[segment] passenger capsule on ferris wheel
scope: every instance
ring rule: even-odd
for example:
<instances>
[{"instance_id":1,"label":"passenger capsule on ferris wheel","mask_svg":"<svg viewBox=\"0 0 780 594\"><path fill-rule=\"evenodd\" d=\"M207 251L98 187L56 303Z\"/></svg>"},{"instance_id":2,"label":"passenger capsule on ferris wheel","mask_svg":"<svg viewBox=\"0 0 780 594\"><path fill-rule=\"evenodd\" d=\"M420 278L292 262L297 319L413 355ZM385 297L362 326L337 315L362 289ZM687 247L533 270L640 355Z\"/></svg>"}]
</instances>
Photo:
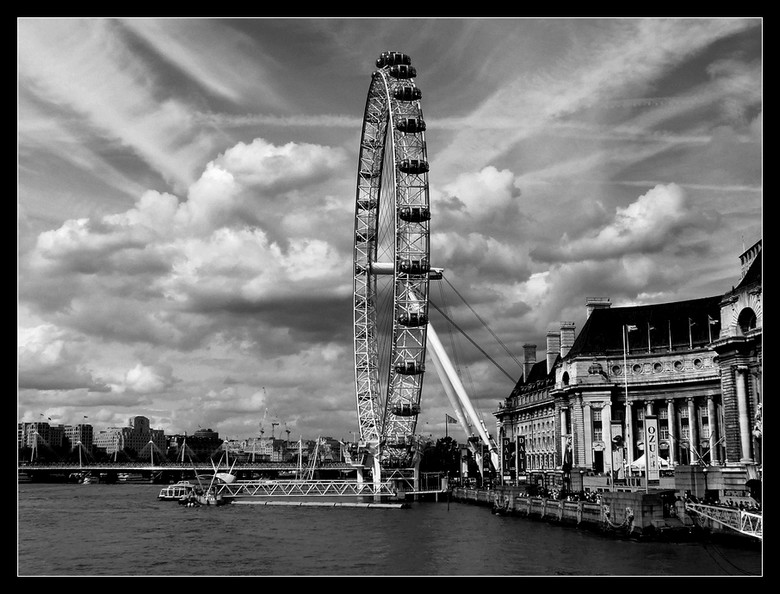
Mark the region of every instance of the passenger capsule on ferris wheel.
<instances>
[{"instance_id":1,"label":"passenger capsule on ferris wheel","mask_svg":"<svg viewBox=\"0 0 780 594\"><path fill-rule=\"evenodd\" d=\"M405 312L398 317L398 323L404 326L411 327L417 327L422 326L428 323L428 317L424 314L416 312Z\"/></svg>"},{"instance_id":2,"label":"passenger capsule on ferris wheel","mask_svg":"<svg viewBox=\"0 0 780 594\"><path fill-rule=\"evenodd\" d=\"M427 273L430 268L429 261L425 258L420 259L402 259L399 263L399 270L403 273L413 275L421 275Z\"/></svg>"},{"instance_id":3,"label":"passenger capsule on ferris wheel","mask_svg":"<svg viewBox=\"0 0 780 594\"><path fill-rule=\"evenodd\" d=\"M396 100L408 102L420 100L422 95L422 92L420 88L412 85L400 85L394 89L393 96Z\"/></svg>"},{"instance_id":4,"label":"passenger capsule on ferris wheel","mask_svg":"<svg viewBox=\"0 0 780 594\"><path fill-rule=\"evenodd\" d=\"M429 171L429 165L427 161L422 159L403 159L399 164L399 169L403 172L409 174L421 174Z\"/></svg>"},{"instance_id":5,"label":"passenger capsule on ferris wheel","mask_svg":"<svg viewBox=\"0 0 780 594\"><path fill-rule=\"evenodd\" d=\"M400 219L409 222L421 222L429 220L431 219L430 208L427 206L406 206L399 208L398 213Z\"/></svg>"},{"instance_id":6,"label":"passenger capsule on ferris wheel","mask_svg":"<svg viewBox=\"0 0 780 594\"><path fill-rule=\"evenodd\" d=\"M424 373L425 369L425 365L421 364L414 360L409 360L395 365L394 369L396 373L404 375L416 375Z\"/></svg>"},{"instance_id":7,"label":"passenger capsule on ferris wheel","mask_svg":"<svg viewBox=\"0 0 780 594\"><path fill-rule=\"evenodd\" d=\"M426 125L424 120L420 117L400 117L396 119L395 125L398 130L405 133L418 133L426 130Z\"/></svg>"},{"instance_id":8,"label":"passenger capsule on ferris wheel","mask_svg":"<svg viewBox=\"0 0 780 594\"><path fill-rule=\"evenodd\" d=\"M420 408L419 404L404 402L396 403L392 408L393 415L400 416L405 416L403 417L418 415L420 412Z\"/></svg>"},{"instance_id":9,"label":"passenger capsule on ferris wheel","mask_svg":"<svg viewBox=\"0 0 780 594\"><path fill-rule=\"evenodd\" d=\"M401 52L390 51L386 51L381 53L379 58L375 61L378 68L382 68L386 66L403 65L411 65L411 59L409 55Z\"/></svg>"},{"instance_id":10,"label":"passenger capsule on ferris wheel","mask_svg":"<svg viewBox=\"0 0 780 594\"><path fill-rule=\"evenodd\" d=\"M398 79L406 79L415 78L417 75L415 67L405 64L398 64L390 67L389 70L390 75Z\"/></svg>"}]
</instances>

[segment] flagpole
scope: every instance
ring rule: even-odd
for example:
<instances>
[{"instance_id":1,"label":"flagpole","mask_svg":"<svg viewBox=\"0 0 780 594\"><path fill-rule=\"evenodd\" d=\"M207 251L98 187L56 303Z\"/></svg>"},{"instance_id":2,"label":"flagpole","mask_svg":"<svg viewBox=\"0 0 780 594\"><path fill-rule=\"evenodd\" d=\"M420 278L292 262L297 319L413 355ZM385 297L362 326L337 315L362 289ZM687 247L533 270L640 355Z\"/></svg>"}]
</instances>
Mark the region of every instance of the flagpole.
<instances>
[{"instance_id":1,"label":"flagpole","mask_svg":"<svg viewBox=\"0 0 780 594\"><path fill-rule=\"evenodd\" d=\"M628 383L627 379L628 375L627 360L627 338L628 332L625 324L623 326L624 368L623 368L625 392L625 416L626 438L627 451L631 452L633 448L629 447L631 443L631 433L629 408L630 410L628 391ZM633 461L632 459L629 463L630 465Z\"/></svg>"},{"instance_id":2,"label":"flagpole","mask_svg":"<svg viewBox=\"0 0 780 594\"><path fill-rule=\"evenodd\" d=\"M669 345L669 349L670 353L673 349L672 348L672 341L671 326L671 322L672 321L668 320L668 329Z\"/></svg>"},{"instance_id":3,"label":"flagpole","mask_svg":"<svg viewBox=\"0 0 780 594\"><path fill-rule=\"evenodd\" d=\"M648 349L648 353L651 353L651 346L650 331L651 329L649 321L647 324Z\"/></svg>"},{"instance_id":4,"label":"flagpole","mask_svg":"<svg viewBox=\"0 0 780 594\"><path fill-rule=\"evenodd\" d=\"M448 424L449 424L448 420L448 416L449 415L445 414L445 438L449 437L448 436Z\"/></svg>"},{"instance_id":5,"label":"flagpole","mask_svg":"<svg viewBox=\"0 0 780 594\"><path fill-rule=\"evenodd\" d=\"M689 347L692 351L692 326L691 319L689 316L688 320L689 324Z\"/></svg>"}]
</instances>

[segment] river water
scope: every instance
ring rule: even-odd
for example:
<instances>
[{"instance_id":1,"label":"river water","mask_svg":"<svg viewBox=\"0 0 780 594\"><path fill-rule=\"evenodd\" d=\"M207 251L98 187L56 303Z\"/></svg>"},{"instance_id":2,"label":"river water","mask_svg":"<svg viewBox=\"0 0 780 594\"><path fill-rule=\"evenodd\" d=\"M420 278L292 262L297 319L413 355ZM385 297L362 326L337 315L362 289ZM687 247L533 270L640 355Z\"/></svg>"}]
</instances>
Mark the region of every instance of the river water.
<instances>
[{"instance_id":1,"label":"river water","mask_svg":"<svg viewBox=\"0 0 780 594\"><path fill-rule=\"evenodd\" d=\"M414 502L409 509L243 505L192 508L157 500L160 484L59 484L33 483L18 485L18 577L41 576L417 576L759 576L764 573L761 547L705 543L659 543L616 540L602 535L532 519L493 515L488 507L452 502Z\"/></svg>"}]
</instances>

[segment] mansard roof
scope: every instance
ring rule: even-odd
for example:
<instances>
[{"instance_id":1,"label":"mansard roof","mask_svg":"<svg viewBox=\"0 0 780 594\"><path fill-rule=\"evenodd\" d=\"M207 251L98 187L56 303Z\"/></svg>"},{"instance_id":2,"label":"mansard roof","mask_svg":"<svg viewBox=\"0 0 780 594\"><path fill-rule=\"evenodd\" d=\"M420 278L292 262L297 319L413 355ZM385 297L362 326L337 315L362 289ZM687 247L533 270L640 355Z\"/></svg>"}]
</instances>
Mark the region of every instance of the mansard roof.
<instances>
[{"instance_id":1,"label":"mansard roof","mask_svg":"<svg viewBox=\"0 0 780 594\"><path fill-rule=\"evenodd\" d=\"M624 349L623 338L623 326L635 326L636 330L628 333L628 353L642 353L689 349L692 342L693 348L702 347L718 337L719 329L721 295L691 300L651 305L597 309L592 312L575 341L566 358L622 354Z\"/></svg>"},{"instance_id":2,"label":"mansard roof","mask_svg":"<svg viewBox=\"0 0 780 594\"><path fill-rule=\"evenodd\" d=\"M762 250L759 250L757 254L751 263L743 278L734 290L742 289L755 283L761 283L762 277Z\"/></svg>"},{"instance_id":3,"label":"mansard roof","mask_svg":"<svg viewBox=\"0 0 780 594\"><path fill-rule=\"evenodd\" d=\"M554 382L555 376L554 370L548 373L547 368L547 359L534 363L528 375L528 378L522 377L518 381L509 397L515 396L521 393L533 391ZM554 363L558 363L562 358L558 354Z\"/></svg>"}]
</instances>

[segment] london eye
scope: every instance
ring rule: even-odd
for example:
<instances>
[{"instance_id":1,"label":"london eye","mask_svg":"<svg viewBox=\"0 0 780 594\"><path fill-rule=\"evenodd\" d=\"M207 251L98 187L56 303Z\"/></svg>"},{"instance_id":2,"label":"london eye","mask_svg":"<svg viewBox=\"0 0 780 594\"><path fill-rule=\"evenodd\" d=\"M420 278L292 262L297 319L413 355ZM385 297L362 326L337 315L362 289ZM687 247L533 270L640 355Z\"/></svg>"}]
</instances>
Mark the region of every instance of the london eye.
<instances>
[{"instance_id":1,"label":"london eye","mask_svg":"<svg viewBox=\"0 0 780 594\"><path fill-rule=\"evenodd\" d=\"M430 216L425 125L421 105L421 91L415 84L416 71L408 55L398 52L383 52L377 60L367 97L360 141L355 209L354 240L354 347L355 384L360 440L370 454L387 462L403 464L410 455L418 417L425 366L429 276L436 273L429 266L429 224Z\"/></svg>"}]
</instances>

